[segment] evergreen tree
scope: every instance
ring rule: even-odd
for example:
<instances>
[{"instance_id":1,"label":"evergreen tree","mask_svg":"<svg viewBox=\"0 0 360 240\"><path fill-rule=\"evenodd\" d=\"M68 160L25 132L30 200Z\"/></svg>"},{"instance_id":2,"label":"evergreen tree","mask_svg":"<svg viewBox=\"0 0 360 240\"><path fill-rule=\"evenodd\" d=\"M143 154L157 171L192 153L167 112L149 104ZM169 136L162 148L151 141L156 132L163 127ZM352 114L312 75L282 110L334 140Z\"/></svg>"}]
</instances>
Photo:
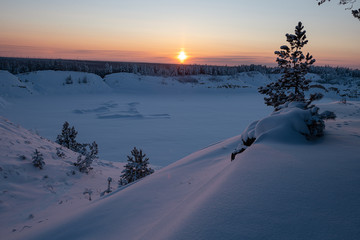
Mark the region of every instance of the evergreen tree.
<instances>
[{"instance_id":1,"label":"evergreen tree","mask_svg":"<svg viewBox=\"0 0 360 240\"><path fill-rule=\"evenodd\" d=\"M133 182L146 176L151 174L155 171L154 170L148 167L149 162L149 158L146 158L146 154L143 154L141 148L139 151L135 146L131 153L132 156L127 156L128 160L127 159L128 163L125 165L125 169L122 171L122 175L120 177L119 184L121 185L125 185L129 183Z\"/></svg>"},{"instance_id":2,"label":"evergreen tree","mask_svg":"<svg viewBox=\"0 0 360 240\"><path fill-rule=\"evenodd\" d=\"M65 79L65 83L68 84L73 84L73 81L71 75L70 75Z\"/></svg>"},{"instance_id":3,"label":"evergreen tree","mask_svg":"<svg viewBox=\"0 0 360 240\"><path fill-rule=\"evenodd\" d=\"M76 137L78 133L75 129L74 126L70 127L69 128L69 124L66 120L65 123L64 122L62 132L61 134L57 136L56 143L57 143L67 148L76 152L78 152L81 144L77 143L76 141Z\"/></svg>"},{"instance_id":4,"label":"evergreen tree","mask_svg":"<svg viewBox=\"0 0 360 240\"><path fill-rule=\"evenodd\" d=\"M309 95L309 99L305 99L305 91L309 90L309 86L310 80L305 78L309 68L316 60L308 53L305 56L302 52L302 48L309 42L306 38L306 32L301 22L299 22L295 29L295 34L286 34L287 41L290 46L284 45L280 47L280 51L275 51L277 57L276 61L282 74L279 80L271 83L264 87L259 87L259 93L268 95L269 96L264 98L266 104L274 107L275 111L285 108L292 102L298 102L297 107L308 110L311 116L306 122L309 130L309 135L305 137L309 139L316 137L322 136L325 128L325 124L324 120L331 119L335 119L336 115L332 112L326 112L319 114L319 108L311 105L312 101L321 99L323 95L319 93L314 93Z\"/></svg>"},{"instance_id":5,"label":"evergreen tree","mask_svg":"<svg viewBox=\"0 0 360 240\"><path fill-rule=\"evenodd\" d=\"M34 166L40 168L38 169L43 169L43 167L45 164L43 157L43 156L36 148L34 154L33 152L32 160L33 160L32 162Z\"/></svg>"},{"instance_id":6,"label":"evergreen tree","mask_svg":"<svg viewBox=\"0 0 360 240\"><path fill-rule=\"evenodd\" d=\"M280 51L274 51L277 56L276 61L282 73L281 78L277 81L271 83L264 87L259 87L259 92L269 96L264 98L266 104L275 108L275 110L279 110L279 106L285 103L294 101L301 102L308 102L309 105L314 100L321 98L322 96L318 94L310 95L310 99L306 100L304 92L309 90L309 84L311 81L305 77L308 72L309 68L316 60L308 53L304 55L301 49L309 42L306 38L306 32L301 22L299 22L295 29L295 34L286 34L286 40L291 46L284 45L280 47Z\"/></svg>"},{"instance_id":7,"label":"evergreen tree","mask_svg":"<svg viewBox=\"0 0 360 240\"><path fill-rule=\"evenodd\" d=\"M87 173L92 169L91 165L94 160L98 158L98 146L96 142L95 141L91 144L82 144L81 150L76 163L73 164L78 167L80 172L84 172Z\"/></svg>"}]
</instances>

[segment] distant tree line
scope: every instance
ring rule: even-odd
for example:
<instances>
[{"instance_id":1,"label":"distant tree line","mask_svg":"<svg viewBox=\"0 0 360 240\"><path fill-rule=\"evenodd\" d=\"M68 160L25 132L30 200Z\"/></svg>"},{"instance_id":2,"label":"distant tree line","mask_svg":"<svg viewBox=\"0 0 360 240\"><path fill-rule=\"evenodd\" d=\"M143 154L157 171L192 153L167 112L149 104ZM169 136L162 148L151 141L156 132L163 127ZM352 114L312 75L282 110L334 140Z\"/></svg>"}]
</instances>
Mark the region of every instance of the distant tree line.
<instances>
[{"instance_id":1,"label":"distant tree line","mask_svg":"<svg viewBox=\"0 0 360 240\"><path fill-rule=\"evenodd\" d=\"M14 74L45 70L73 71L93 73L103 77L108 74L121 72L145 75L170 77L177 76L207 74L205 75L222 76L233 75L244 72L259 72L265 74L280 73L279 67L270 67L262 65L250 65L228 66L202 65L163 64L157 63L143 63L121 62L88 61L84 60L45 59L19 58L14 58L0 57L0 70L6 70ZM337 67L316 67L312 66L309 70L310 73L314 73L325 76L329 75L336 76L360 77L360 70L355 70L347 68Z\"/></svg>"},{"instance_id":2,"label":"distant tree line","mask_svg":"<svg viewBox=\"0 0 360 240\"><path fill-rule=\"evenodd\" d=\"M196 75L202 74L213 75L233 75L242 72L257 71L263 73L271 73L274 69L270 67L259 65L224 66L204 65L190 65L170 64L148 63L116 62L93 61L79 60L47 59L17 58L0 57L0 70L6 70L14 74L43 70L50 70L73 71L93 73L103 77L108 74L122 72L156 76L169 76Z\"/></svg>"}]
</instances>

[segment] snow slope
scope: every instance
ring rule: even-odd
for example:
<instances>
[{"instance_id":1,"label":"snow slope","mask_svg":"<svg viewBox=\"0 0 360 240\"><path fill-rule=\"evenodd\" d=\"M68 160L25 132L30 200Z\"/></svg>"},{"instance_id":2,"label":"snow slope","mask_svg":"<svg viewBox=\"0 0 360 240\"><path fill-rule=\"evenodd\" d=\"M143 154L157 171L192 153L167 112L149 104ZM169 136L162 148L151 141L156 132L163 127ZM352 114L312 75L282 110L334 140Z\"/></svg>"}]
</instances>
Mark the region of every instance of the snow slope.
<instances>
[{"instance_id":1,"label":"snow slope","mask_svg":"<svg viewBox=\"0 0 360 240\"><path fill-rule=\"evenodd\" d=\"M163 78L121 73L109 75L103 80L95 75L71 72L43 71L15 76L1 71L0 101L1 113L54 139L65 119L76 125L80 134L89 133L89 141L108 139L115 144L99 151L110 152L119 158L119 150L126 144L140 143L149 146L144 150L163 160L160 165L172 164L133 184L117 189L109 195L101 196L106 187L107 179L110 175L116 182L122 169L122 163L99 161L94 164L94 171L87 175L72 172L77 170L72 164L77 155L64 149L65 159L56 156L57 145L4 119L0 120L0 237L6 239L254 239L360 239L360 172L360 106L359 102L337 103L323 103L319 105L323 110L333 110L338 116L337 121L328 121L325 137L309 143L298 131L303 131L302 125L291 116L303 116L299 111L273 118L263 118L257 128L257 141L231 163L230 154L241 142L242 136L237 136L210 146L175 162L177 154L208 145L204 140L215 142L224 138L222 134L227 131L233 135L242 131L248 123L267 113L260 96L256 94L256 88L275 77L254 73L244 73L230 77L195 76L172 78ZM44 170L35 169L31 163L31 155L37 149L44 154L46 164ZM63 84L69 75L75 80L72 84ZM92 201L89 200L88 190L92 190ZM87 80L86 85L81 81L84 76ZM45 129L52 129L51 134Z\"/></svg>"},{"instance_id":2,"label":"snow slope","mask_svg":"<svg viewBox=\"0 0 360 240\"><path fill-rule=\"evenodd\" d=\"M106 197L93 202L82 209L65 213L59 211L46 217L47 221L32 221L29 228L21 232L5 233L9 239L133 239L356 239L360 238L360 174L360 150L359 146L360 130L360 104L356 102L342 103L335 102L321 105L321 110L334 110L338 116L337 121L328 121L325 137L309 143L299 132L291 132L293 141L288 141L288 131L293 129L293 117L283 118L286 126L282 134L277 131L262 132L267 138L261 138L231 162L230 154L239 144L241 136L234 137L199 151L164 168L150 176L125 188L121 188ZM283 136L285 141L278 141ZM265 117L261 122L267 122Z\"/></svg>"},{"instance_id":3,"label":"snow slope","mask_svg":"<svg viewBox=\"0 0 360 240\"><path fill-rule=\"evenodd\" d=\"M31 95L31 91L27 88L25 84L20 81L19 78L12 74L7 71L0 70L0 98L2 97L6 98L19 97L23 97Z\"/></svg>"},{"instance_id":4,"label":"snow slope","mask_svg":"<svg viewBox=\"0 0 360 240\"><path fill-rule=\"evenodd\" d=\"M108 177L113 177L116 182L121 172L123 164L99 160L94 163L94 170L88 175L79 173L73 163L76 162L77 154L65 148L61 148L60 152L64 153L64 157L59 157L56 153L61 146L31 132L0 117L0 219L0 234L2 237L12 231L17 232L21 231L29 227L29 222L40 222L46 220L37 214L43 209L55 208L59 211L63 211L69 207L81 206L89 203L88 194L83 194L86 189L91 189L93 193L92 199L98 199L102 191L106 190ZM45 165L43 170L34 167L32 163L32 155L36 148L44 157Z\"/></svg>"}]
</instances>

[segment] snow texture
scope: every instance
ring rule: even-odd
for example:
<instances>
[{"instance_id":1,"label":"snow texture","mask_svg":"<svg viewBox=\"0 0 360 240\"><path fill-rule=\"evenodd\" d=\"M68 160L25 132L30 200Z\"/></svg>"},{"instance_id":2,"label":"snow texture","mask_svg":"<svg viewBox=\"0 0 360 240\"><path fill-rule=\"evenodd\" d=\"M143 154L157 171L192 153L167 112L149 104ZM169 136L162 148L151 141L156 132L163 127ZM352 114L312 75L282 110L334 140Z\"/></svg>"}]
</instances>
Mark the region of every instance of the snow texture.
<instances>
[{"instance_id":1,"label":"snow texture","mask_svg":"<svg viewBox=\"0 0 360 240\"><path fill-rule=\"evenodd\" d=\"M175 82L167 96L166 91L169 86L159 82L140 84L145 81L120 79L116 80L121 84L114 94L124 93L132 94L114 102L103 101L101 106L112 112L115 106L123 106L126 111L134 111L134 106L123 103L140 102L135 109L144 115L167 113L173 118L181 115L176 123L179 127L172 132L172 137L162 135L163 128L148 132L156 142L161 135L169 142L174 138L181 139L175 148L184 151L198 142L204 132L213 132L218 136L230 126L230 120L235 120L238 127L232 129L233 135L250 125L242 134L209 146L177 161L167 155L169 165L142 179L122 187L113 186L111 194L103 194L108 188L108 178L118 179L124 164L102 160L95 161L89 174L80 174L73 164L76 160L77 154L61 146L0 117L0 235L6 239L175 239L360 239L360 174L360 145L360 102L349 101L345 104L338 101L330 102L326 99L317 104L321 111L334 111L337 115L336 121L327 121L325 137L309 142L303 135L307 130L304 120L309 113L295 106L283 109L266 117L270 111L260 107L262 100L255 89L208 89L203 86ZM34 126L34 121L51 122L51 114L58 118L56 112L73 118L76 127L76 120L102 113L98 101L88 97L83 105L75 101L90 95L49 97L45 88L35 97L16 98L1 95L5 99L2 115L23 118L25 125ZM245 136L256 137L256 141L234 160L230 162L230 154L242 141ZM92 141L103 134L100 123L94 128L90 121L84 121L77 129L80 135L86 129L92 132ZM42 153L46 164L43 170L35 169L30 158L36 148ZM46 106L39 103L48 100L45 114L30 115L26 110L30 106ZM186 116L192 118L191 137L185 139L181 123L186 122ZM195 113L208 113L215 110L214 115L205 115L215 117L214 126ZM68 109L94 110L93 112L80 114L74 113ZM178 103L167 108L157 108L161 102ZM65 119L58 119L55 130L57 135ZM108 127L116 129L120 122L107 122ZM144 125L146 129L154 127L143 120L137 126ZM238 98L228 92L234 90L245 98ZM152 164L151 145L150 149L144 148ZM70 72L58 73L64 81ZM228 104L216 103L222 95ZM126 127L140 119L128 119ZM260 78L254 77L254 86L261 83ZM215 126L223 119L220 129L215 131ZM173 106L186 108L184 110L172 110ZM175 93L185 88L188 93ZM225 111L232 111L235 115L226 115ZM206 108L202 101L212 104ZM162 92L158 100L152 99ZM165 119L153 119L149 121L162 121ZM72 108L60 107L71 104ZM255 118L260 120L249 125ZM147 84L154 86L150 91ZM68 90L70 95L77 92ZM150 108L144 109L142 103ZM51 111L50 106L58 108ZM164 153L164 146L159 149ZM185 106L179 103L185 101Z\"/></svg>"}]
</instances>

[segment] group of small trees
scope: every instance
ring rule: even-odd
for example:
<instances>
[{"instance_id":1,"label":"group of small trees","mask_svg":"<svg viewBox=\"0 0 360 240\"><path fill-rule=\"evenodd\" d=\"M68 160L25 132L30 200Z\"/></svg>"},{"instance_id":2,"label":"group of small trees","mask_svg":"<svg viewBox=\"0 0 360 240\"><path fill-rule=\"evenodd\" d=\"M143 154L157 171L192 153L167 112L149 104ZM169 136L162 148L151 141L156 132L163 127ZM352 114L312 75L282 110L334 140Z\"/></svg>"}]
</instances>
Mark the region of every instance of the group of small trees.
<instances>
[{"instance_id":1,"label":"group of small trees","mask_svg":"<svg viewBox=\"0 0 360 240\"><path fill-rule=\"evenodd\" d=\"M77 159L77 162L73 164L78 167L80 172L88 173L92 169L91 166L92 162L98 157L98 146L95 141L91 144L86 143L82 144L76 141L76 137L78 133L75 129L73 125L71 128L67 121L63 124L62 133L57 136L56 143L69 149L80 154Z\"/></svg>"},{"instance_id":2,"label":"group of small trees","mask_svg":"<svg viewBox=\"0 0 360 240\"><path fill-rule=\"evenodd\" d=\"M88 173L92 169L91 165L93 161L98 158L98 146L95 141L91 144L81 144L76 141L76 138L78 133L75 129L73 125L71 128L67 120L63 125L61 134L57 136L56 142L62 146L67 148L75 152L79 153L77 160L77 162L73 164L78 167L80 172ZM119 185L124 185L128 184L153 173L155 171L149 167L148 168L149 160L143 152L135 147L131 152L131 156L127 156L128 158L128 163L126 164L119 181Z\"/></svg>"}]
</instances>

